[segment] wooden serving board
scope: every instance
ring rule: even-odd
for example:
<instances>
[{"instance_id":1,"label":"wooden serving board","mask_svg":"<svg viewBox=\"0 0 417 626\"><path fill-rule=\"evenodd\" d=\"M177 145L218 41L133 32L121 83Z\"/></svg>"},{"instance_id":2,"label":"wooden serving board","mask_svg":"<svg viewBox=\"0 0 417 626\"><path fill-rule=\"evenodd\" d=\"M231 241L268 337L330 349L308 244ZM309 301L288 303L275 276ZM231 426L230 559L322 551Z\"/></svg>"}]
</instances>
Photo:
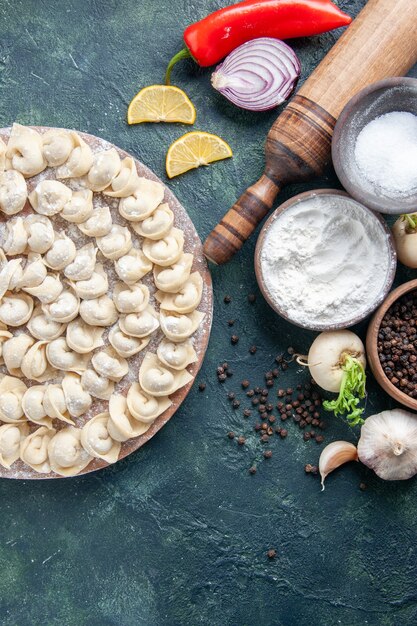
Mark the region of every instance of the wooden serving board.
<instances>
[{"instance_id":1,"label":"wooden serving board","mask_svg":"<svg viewBox=\"0 0 417 626\"><path fill-rule=\"evenodd\" d=\"M204 358L209 339L213 316L213 296L211 276L203 252L201 240L187 212L167 186L146 166L134 158L139 175L161 183L165 189L164 202L168 203L174 214L174 225L184 231L184 252L194 253L194 260L192 271L198 271L203 279L203 294L201 302L197 309L205 313L205 319L192 337L198 360L187 368L195 379ZM186 397L192 386L194 380L170 396L173 404L152 423L149 429L143 435L123 443L118 460L126 457L145 444L169 421ZM163 336L160 328L154 335L149 345L142 352L128 359L130 370L123 387L117 391L126 395L131 383L137 381L139 368L147 351L155 352L158 344ZM46 474L39 474L19 460L8 470L0 466L0 477L19 479L41 479L64 478L54 473ZM78 133L90 146L94 152L115 148L122 159L131 155L104 139L82 132ZM114 222L124 225L127 223L117 211L119 198L111 198L102 194L94 193L94 205L109 206ZM27 180L29 194L42 179L55 179L55 168L48 168L38 175ZM93 398L92 407L86 415L88 419L96 414L107 410L108 402ZM107 462L95 458L78 476L102 469L108 466ZM152 271L141 280L151 289L151 304L155 305L153 294L155 290ZM52 221L56 230L64 229L68 232L71 225L61 218L54 216ZM0 235L2 241L7 217L0 213ZM2 128L0 132L0 138L7 143L11 128ZM21 215L33 212L28 202ZM42 133L51 128L33 126L32 128ZM78 427L87 420L82 417L74 420ZM73 188L73 179L61 181ZM81 244L77 244L77 248L85 243L83 236L79 234ZM0 366L0 372L7 373L5 366ZM32 431L39 427L34 424ZM33 381L29 384L39 384Z\"/></svg>"}]
</instances>

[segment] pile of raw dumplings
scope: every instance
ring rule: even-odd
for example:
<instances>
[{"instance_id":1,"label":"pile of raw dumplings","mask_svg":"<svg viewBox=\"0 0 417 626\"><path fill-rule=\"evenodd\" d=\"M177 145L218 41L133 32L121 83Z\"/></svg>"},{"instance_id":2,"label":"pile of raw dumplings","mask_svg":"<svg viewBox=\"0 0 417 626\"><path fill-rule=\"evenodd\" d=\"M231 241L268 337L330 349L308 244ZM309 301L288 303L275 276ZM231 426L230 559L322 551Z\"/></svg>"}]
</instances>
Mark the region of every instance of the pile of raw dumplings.
<instances>
[{"instance_id":1,"label":"pile of raw dumplings","mask_svg":"<svg viewBox=\"0 0 417 626\"><path fill-rule=\"evenodd\" d=\"M192 272L193 254L183 252L184 233L174 226L174 214L164 200L164 188L160 183L139 176L133 158L122 159L114 148L95 153L76 132L52 128L43 134L14 123L7 146L0 139L0 210L8 219L0 224L0 363L4 372L0 376L0 465L9 469L19 459L36 472L70 476L79 473L95 458L111 463L118 459L121 443L144 434L156 418L172 404L169 396L193 379L186 367L197 360L192 337L205 316L197 310L202 297L203 283L200 273ZM136 381L129 380L129 359L147 347L153 335L162 333L156 352L145 352ZM153 294L141 280L151 272L156 290ZM117 203L117 224L113 220L109 202ZM98 413L94 406L104 402L106 410ZM47 169L52 167L35 181L28 180ZM127 396L119 392L128 387Z\"/></svg>"}]
</instances>

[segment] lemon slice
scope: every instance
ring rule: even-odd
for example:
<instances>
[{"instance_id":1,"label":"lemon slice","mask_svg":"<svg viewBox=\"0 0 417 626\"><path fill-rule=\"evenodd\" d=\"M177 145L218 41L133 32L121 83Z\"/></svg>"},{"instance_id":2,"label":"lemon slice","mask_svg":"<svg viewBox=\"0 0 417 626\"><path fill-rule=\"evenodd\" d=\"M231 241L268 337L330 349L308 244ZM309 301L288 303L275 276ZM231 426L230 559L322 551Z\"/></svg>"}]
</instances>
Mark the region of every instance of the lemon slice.
<instances>
[{"instance_id":1,"label":"lemon slice","mask_svg":"<svg viewBox=\"0 0 417 626\"><path fill-rule=\"evenodd\" d=\"M225 141L216 135L200 131L195 131L186 134L175 141L168 150L166 160L166 169L168 177L171 178L195 168L217 161L232 157L233 155L231 148Z\"/></svg>"},{"instance_id":2,"label":"lemon slice","mask_svg":"<svg viewBox=\"0 0 417 626\"><path fill-rule=\"evenodd\" d=\"M146 122L181 122L187 124L194 124L196 117L196 111L194 106L184 91L174 86L157 85L153 85L144 88L138 92L131 102L128 108L127 117L128 124L136 124Z\"/></svg>"}]
</instances>

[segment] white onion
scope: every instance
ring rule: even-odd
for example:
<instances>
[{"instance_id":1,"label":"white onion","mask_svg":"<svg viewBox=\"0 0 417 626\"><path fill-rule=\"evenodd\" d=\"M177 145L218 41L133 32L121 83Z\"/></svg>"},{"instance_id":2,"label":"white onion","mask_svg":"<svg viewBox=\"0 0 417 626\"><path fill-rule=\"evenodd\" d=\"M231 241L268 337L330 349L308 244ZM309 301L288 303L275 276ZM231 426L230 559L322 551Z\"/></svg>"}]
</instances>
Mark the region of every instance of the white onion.
<instances>
[{"instance_id":1,"label":"white onion","mask_svg":"<svg viewBox=\"0 0 417 626\"><path fill-rule=\"evenodd\" d=\"M216 69L211 78L212 86L238 107L255 111L261 111L273 108L285 101L291 94L294 89L301 71L300 63L294 51L281 40L270 38L259 38L245 43L234 50Z\"/></svg>"}]
</instances>

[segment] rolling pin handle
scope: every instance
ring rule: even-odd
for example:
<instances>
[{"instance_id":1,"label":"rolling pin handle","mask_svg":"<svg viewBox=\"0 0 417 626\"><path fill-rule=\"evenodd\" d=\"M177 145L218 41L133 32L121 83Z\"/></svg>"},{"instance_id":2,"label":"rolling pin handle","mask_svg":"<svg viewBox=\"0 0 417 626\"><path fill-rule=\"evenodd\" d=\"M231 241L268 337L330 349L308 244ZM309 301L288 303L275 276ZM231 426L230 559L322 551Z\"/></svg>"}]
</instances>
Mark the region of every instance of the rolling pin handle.
<instances>
[{"instance_id":1,"label":"rolling pin handle","mask_svg":"<svg viewBox=\"0 0 417 626\"><path fill-rule=\"evenodd\" d=\"M246 190L207 237L203 250L207 259L216 264L223 264L229 261L243 245L272 207L281 187L264 173L257 182Z\"/></svg>"}]
</instances>

